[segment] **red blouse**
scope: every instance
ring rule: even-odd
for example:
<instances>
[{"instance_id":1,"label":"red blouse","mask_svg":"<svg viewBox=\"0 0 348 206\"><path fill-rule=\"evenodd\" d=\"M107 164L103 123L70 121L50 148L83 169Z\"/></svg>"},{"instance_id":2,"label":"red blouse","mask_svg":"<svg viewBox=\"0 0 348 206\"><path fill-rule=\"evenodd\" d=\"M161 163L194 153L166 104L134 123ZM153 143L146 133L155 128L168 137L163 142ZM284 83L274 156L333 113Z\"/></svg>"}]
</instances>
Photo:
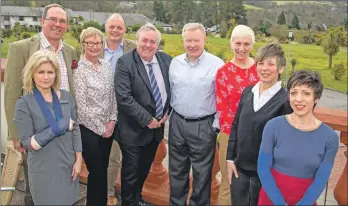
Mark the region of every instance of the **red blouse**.
<instances>
[{"instance_id":1,"label":"red blouse","mask_svg":"<svg viewBox=\"0 0 348 206\"><path fill-rule=\"evenodd\" d=\"M242 93L245 87L256 84L259 80L256 70L256 65L254 64L248 69L243 69L235 65L231 62L227 62L222 68L218 70L216 78L216 103L217 111L219 115L219 123L221 132L226 134L230 134L231 129L233 120L235 116Z\"/></svg>"}]
</instances>

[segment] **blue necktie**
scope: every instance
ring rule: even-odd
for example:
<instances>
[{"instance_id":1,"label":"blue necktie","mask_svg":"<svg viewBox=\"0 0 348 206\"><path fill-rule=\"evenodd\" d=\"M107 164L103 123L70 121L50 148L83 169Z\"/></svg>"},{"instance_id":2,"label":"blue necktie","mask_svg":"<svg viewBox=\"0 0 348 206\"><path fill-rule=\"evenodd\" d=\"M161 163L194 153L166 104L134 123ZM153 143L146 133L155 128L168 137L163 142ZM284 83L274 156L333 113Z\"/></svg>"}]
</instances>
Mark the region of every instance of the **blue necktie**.
<instances>
[{"instance_id":1,"label":"blue necktie","mask_svg":"<svg viewBox=\"0 0 348 206\"><path fill-rule=\"evenodd\" d=\"M153 72L152 64L147 64L149 68L149 76L151 87L152 93L156 103L156 114L155 118L162 118L163 112L163 105L160 91L158 86L157 83L155 76Z\"/></svg>"}]
</instances>

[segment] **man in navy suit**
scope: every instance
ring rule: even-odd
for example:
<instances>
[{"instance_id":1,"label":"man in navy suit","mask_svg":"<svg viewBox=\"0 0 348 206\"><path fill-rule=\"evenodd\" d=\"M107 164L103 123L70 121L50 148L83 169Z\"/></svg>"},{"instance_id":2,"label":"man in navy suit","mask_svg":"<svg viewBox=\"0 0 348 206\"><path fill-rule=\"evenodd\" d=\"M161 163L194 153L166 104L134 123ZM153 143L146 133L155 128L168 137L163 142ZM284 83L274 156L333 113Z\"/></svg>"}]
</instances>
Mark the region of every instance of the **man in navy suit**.
<instances>
[{"instance_id":1,"label":"man in navy suit","mask_svg":"<svg viewBox=\"0 0 348 206\"><path fill-rule=\"evenodd\" d=\"M115 87L118 110L118 122L115 129L115 140L119 143L122 154L121 185L121 189L122 205L137 205L143 201L141 195L142 188L148 174L159 144L164 135L164 124L167 119L170 100L170 92L168 71L171 60L170 56L158 50L158 46L161 38L161 33L152 24L148 23L140 28L136 34L136 49L129 53L119 58L117 62L115 77Z\"/></svg>"}]
</instances>

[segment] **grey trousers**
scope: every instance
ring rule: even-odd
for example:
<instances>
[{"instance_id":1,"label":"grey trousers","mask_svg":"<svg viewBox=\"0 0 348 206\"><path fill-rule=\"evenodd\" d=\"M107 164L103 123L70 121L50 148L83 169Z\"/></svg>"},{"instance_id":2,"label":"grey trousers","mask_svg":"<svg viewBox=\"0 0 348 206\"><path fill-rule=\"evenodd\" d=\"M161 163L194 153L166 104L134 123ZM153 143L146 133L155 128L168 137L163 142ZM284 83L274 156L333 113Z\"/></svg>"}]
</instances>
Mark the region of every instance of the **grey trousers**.
<instances>
[{"instance_id":1,"label":"grey trousers","mask_svg":"<svg viewBox=\"0 0 348 206\"><path fill-rule=\"evenodd\" d=\"M191 165L192 165L193 177L193 189L189 203L191 205L210 205L211 184L212 178L212 170L214 162L214 158L216 145L216 134L213 130L212 125L214 118L213 116L201 121L186 121L173 111L173 112L170 118L169 129L169 137L168 141L169 151L169 166L170 188L170 205L185 205L189 190L189 177Z\"/></svg>"},{"instance_id":2,"label":"grey trousers","mask_svg":"<svg viewBox=\"0 0 348 206\"><path fill-rule=\"evenodd\" d=\"M113 141L110 154L108 169L108 196L114 196L115 194L115 188L114 188L117 177L119 172L121 156L121 153L119 145L117 141L113 140Z\"/></svg>"},{"instance_id":3,"label":"grey trousers","mask_svg":"<svg viewBox=\"0 0 348 206\"><path fill-rule=\"evenodd\" d=\"M261 187L261 185L257 172L251 171L241 170L241 169L237 167L239 178L236 178L234 174L232 177L232 181L230 189L231 193L231 199L232 205L245 205L256 206L258 202L259 194Z\"/></svg>"}]
</instances>

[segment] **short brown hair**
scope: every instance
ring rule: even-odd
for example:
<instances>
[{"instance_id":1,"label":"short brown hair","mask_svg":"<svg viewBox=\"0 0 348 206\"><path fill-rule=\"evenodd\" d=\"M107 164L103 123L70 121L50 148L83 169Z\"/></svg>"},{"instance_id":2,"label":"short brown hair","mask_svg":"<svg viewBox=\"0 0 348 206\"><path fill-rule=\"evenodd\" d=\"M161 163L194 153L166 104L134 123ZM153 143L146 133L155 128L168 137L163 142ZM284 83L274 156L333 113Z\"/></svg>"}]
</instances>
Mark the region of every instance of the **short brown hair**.
<instances>
[{"instance_id":1,"label":"short brown hair","mask_svg":"<svg viewBox=\"0 0 348 206\"><path fill-rule=\"evenodd\" d=\"M255 60L256 64L259 62L264 60L270 57L276 57L277 69L279 70L284 67L286 66L286 60L284 52L280 44L276 43L272 43L268 44L259 49L256 55ZM280 80L280 75L279 73L278 80Z\"/></svg>"},{"instance_id":2,"label":"short brown hair","mask_svg":"<svg viewBox=\"0 0 348 206\"><path fill-rule=\"evenodd\" d=\"M66 14L67 20L68 22L68 16L67 12L64 7L58 4L50 4L45 7L44 8L43 14L42 17L44 19L48 18L47 17L48 10L51 8L58 7L64 10Z\"/></svg>"},{"instance_id":3,"label":"short brown hair","mask_svg":"<svg viewBox=\"0 0 348 206\"><path fill-rule=\"evenodd\" d=\"M287 83L287 91L290 92L290 89L295 87L298 86L306 85L314 90L314 96L315 100L320 99L321 96L323 91L323 85L320 74L319 73L308 70L298 70L300 71L296 71L292 74Z\"/></svg>"}]
</instances>

